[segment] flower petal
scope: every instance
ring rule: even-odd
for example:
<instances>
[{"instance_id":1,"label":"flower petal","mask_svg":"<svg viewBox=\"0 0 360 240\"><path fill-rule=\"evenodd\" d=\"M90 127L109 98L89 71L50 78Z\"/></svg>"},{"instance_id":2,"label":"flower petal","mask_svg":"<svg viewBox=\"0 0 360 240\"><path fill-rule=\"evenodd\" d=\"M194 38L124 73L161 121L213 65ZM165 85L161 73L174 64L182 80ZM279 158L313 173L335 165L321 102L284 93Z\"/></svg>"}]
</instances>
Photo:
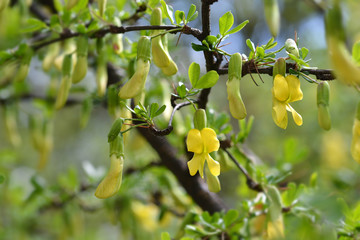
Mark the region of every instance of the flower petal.
<instances>
[{"instance_id":1,"label":"flower petal","mask_svg":"<svg viewBox=\"0 0 360 240\"><path fill-rule=\"evenodd\" d=\"M273 100L272 105L273 105L272 110L272 116L273 120L276 124L278 126L281 128L286 129L288 121L287 113L286 110L286 106L284 103L280 102L275 98L273 96Z\"/></svg>"},{"instance_id":2,"label":"flower petal","mask_svg":"<svg viewBox=\"0 0 360 240\"><path fill-rule=\"evenodd\" d=\"M204 157L206 158L209 169L212 175L217 176L221 175L220 174L220 164L216 161L208 154Z\"/></svg>"},{"instance_id":3,"label":"flower petal","mask_svg":"<svg viewBox=\"0 0 360 240\"><path fill-rule=\"evenodd\" d=\"M203 128L201 131L201 135L204 145L204 152L207 153L213 152L218 150L220 146L219 140L217 138L216 133L213 129L209 128Z\"/></svg>"},{"instance_id":4,"label":"flower petal","mask_svg":"<svg viewBox=\"0 0 360 240\"><path fill-rule=\"evenodd\" d=\"M286 78L287 83L288 83L290 95L290 99L289 102L292 102L302 100L303 96L303 94L300 88L300 81L296 76L292 75L288 75Z\"/></svg>"},{"instance_id":5,"label":"flower petal","mask_svg":"<svg viewBox=\"0 0 360 240\"><path fill-rule=\"evenodd\" d=\"M273 120L278 122L280 121L285 117L286 113L286 104L277 100L277 99L273 97L272 102L272 107L274 112L275 110L276 116L276 121L275 119Z\"/></svg>"},{"instance_id":6,"label":"flower petal","mask_svg":"<svg viewBox=\"0 0 360 240\"><path fill-rule=\"evenodd\" d=\"M295 123L299 126L300 126L304 123L303 122L301 115L294 110L288 103L287 106L289 108L292 113L293 118Z\"/></svg>"},{"instance_id":7,"label":"flower petal","mask_svg":"<svg viewBox=\"0 0 360 240\"><path fill-rule=\"evenodd\" d=\"M198 129L191 129L188 134L186 142L188 151L200 154L202 153L204 149L204 145L201 133L200 132Z\"/></svg>"},{"instance_id":8,"label":"flower petal","mask_svg":"<svg viewBox=\"0 0 360 240\"><path fill-rule=\"evenodd\" d=\"M197 172L199 169L199 173L202 178L203 178L203 168L205 160L205 156L204 158L203 154L199 154L195 153L192 159L189 161L187 163L189 170L191 176L194 176Z\"/></svg>"},{"instance_id":9,"label":"flower petal","mask_svg":"<svg viewBox=\"0 0 360 240\"><path fill-rule=\"evenodd\" d=\"M275 98L280 101L286 101L289 97L289 88L288 83L285 78L285 77L279 74L275 76L273 88L273 93Z\"/></svg>"}]
</instances>

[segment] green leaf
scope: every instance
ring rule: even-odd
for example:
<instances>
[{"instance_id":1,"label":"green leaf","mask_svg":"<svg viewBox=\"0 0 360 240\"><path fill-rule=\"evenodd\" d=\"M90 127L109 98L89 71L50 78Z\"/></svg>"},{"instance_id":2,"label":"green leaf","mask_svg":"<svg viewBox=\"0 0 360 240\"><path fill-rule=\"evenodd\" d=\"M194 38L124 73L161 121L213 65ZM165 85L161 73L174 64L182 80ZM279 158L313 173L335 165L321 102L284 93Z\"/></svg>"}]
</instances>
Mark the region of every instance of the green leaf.
<instances>
[{"instance_id":1,"label":"green leaf","mask_svg":"<svg viewBox=\"0 0 360 240\"><path fill-rule=\"evenodd\" d=\"M171 24L174 24L173 14L173 10L171 6L167 5L164 0L161 0L162 10L165 13L166 17L170 20Z\"/></svg>"},{"instance_id":2,"label":"green leaf","mask_svg":"<svg viewBox=\"0 0 360 240\"><path fill-rule=\"evenodd\" d=\"M161 235L161 240L171 240L170 234L167 232L162 232Z\"/></svg>"},{"instance_id":3,"label":"green leaf","mask_svg":"<svg viewBox=\"0 0 360 240\"><path fill-rule=\"evenodd\" d=\"M189 79L193 87L195 88L195 86L196 86L200 76L200 65L195 62L194 62L189 66L188 73Z\"/></svg>"},{"instance_id":4,"label":"green leaf","mask_svg":"<svg viewBox=\"0 0 360 240\"><path fill-rule=\"evenodd\" d=\"M166 105L161 106L156 112L155 111L154 117L156 117L160 115L165 111L166 107Z\"/></svg>"},{"instance_id":5,"label":"green leaf","mask_svg":"<svg viewBox=\"0 0 360 240\"><path fill-rule=\"evenodd\" d=\"M221 18L220 16L219 23L219 31L222 36L226 35L226 33L232 26L234 22L234 18L231 12L229 11L228 10Z\"/></svg>"},{"instance_id":6,"label":"green leaf","mask_svg":"<svg viewBox=\"0 0 360 240\"><path fill-rule=\"evenodd\" d=\"M155 113L158 109L159 107L158 103L152 103L150 106L150 112L149 110L150 119L152 119L154 117Z\"/></svg>"},{"instance_id":7,"label":"green leaf","mask_svg":"<svg viewBox=\"0 0 360 240\"><path fill-rule=\"evenodd\" d=\"M182 11L177 10L175 13L175 19L177 24L181 24L183 21L185 15L186 14Z\"/></svg>"},{"instance_id":8,"label":"green leaf","mask_svg":"<svg viewBox=\"0 0 360 240\"><path fill-rule=\"evenodd\" d=\"M247 25L248 22L249 24L249 20L246 20L240 24L236 27L231 30L226 32L226 35L228 35L238 32Z\"/></svg>"},{"instance_id":9,"label":"green leaf","mask_svg":"<svg viewBox=\"0 0 360 240\"><path fill-rule=\"evenodd\" d=\"M28 18L25 28L22 29L22 32L32 32L37 31L39 30L48 28L48 26L42 21L38 19L34 18L30 18L29 20Z\"/></svg>"},{"instance_id":10,"label":"green leaf","mask_svg":"<svg viewBox=\"0 0 360 240\"><path fill-rule=\"evenodd\" d=\"M294 55L290 53L288 54L290 58L296 62L299 66L305 66L309 67L309 64L303 60L299 58L298 58Z\"/></svg>"},{"instance_id":11,"label":"green leaf","mask_svg":"<svg viewBox=\"0 0 360 240\"><path fill-rule=\"evenodd\" d=\"M180 98L185 98L187 93L187 91L186 86L182 83L181 82L178 84L182 84L177 87L177 92Z\"/></svg>"},{"instance_id":12,"label":"green leaf","mask_svg":"<svg viewBox=\"0 0 360 240\"><path fill-rule=\"evenodd\" d=\"M255 52L255 46L253 42L249 39L247 39L246 42L247 46L249 47L252 52Z\"/></svg>"},{"instance_id":13,"label":"green leaf","mask_svg":"<svg viewBox=\"0 0 360 240\"><path fill-rule=\"evenodd\" d=\"M212 48L217 44L218 40L218 38L216 36L210 35L206 37L206 40L210 47Z\"/></svg>"},{"instance_id":14,"label":"green leaf","mask_svg":"<svg viewBox=\"0 0 360 240\"><path fill-rule=\"evenodd\" d=\"M201 89L206 88L210 88L214 86L217 82L219 78L219 76L217 72L213 70L212 70L208 72L199 79L195 85L192 86L195 88Z\"/></svg>"},{"instance_id":15,"label":"green leaf","mask_svg":"<svg viewBox=\"0 0 360 240\"><path fill-rule=\"evenodd\" d=\"M356 41L358 42L354 43L352 50L352 56L355 62L359 65L360 65L360 41Z\"/></svg>"},{"instance_id":16,"label":"green leaf","mask_svg":"<svg viewBox=\"0 0 360 240\"><path fill-rule=\"evenodd\" d=\"M309 50L307 48L303 47L302 47L300 52L302 59L305 59L309 52Z\"/></svg>"},{"instance_id":17,"label":"green leaf","mask_svg":"<svg viewBox=\"0 0 360 240\"><path fill-rule=\"evenodd\" d=\"M191 21L189 19L193 16L196 11L196 6L193 4L191 4L190 8L189 8L186 20L189 21Z\"/></svg>"},{"instance_id":18,"label":"green leaf","mask_svg":"<svg viewBox=\"0 0 360 240\"><path fill-rule=\"evenodd\" d=\"M190 22L194 20L198 17L198 11L197 11L186 21Z\"/></svg>"},{"instance_id":19,"label":"green leaf","mask_svg":"<svg viewBox=\"0 0 360 240\"><path fill-rule=\"evenodd\" d=\"M192 43L191 45L192 45L193 50L198 51L204 51L209 50L209 48L203 45L199 45L199 44Z\"/></svg>"},{"instance_id":20,"label":"green leaf","mask_svg":"<svg viewBox=\"0 0 360 240\"><path fill-rule=\"evenodd\" d=\"M235 222L239 215L238 211L234 209L230 209L232 210L229 210L226 214L223 219L224 221L225 226L228 227Z\"/></svg>"},{"instance_id":21,"label":"green leaf","mask_svg":"<svg viewBox=\"0 0 360 240\"><path fill-rule=\"evenodd\" d=\"M261 47L256 47L256 55L257 57L262 59L263 57L264 59L265 54L265 50Z\"/></svg>"}]
</instances>

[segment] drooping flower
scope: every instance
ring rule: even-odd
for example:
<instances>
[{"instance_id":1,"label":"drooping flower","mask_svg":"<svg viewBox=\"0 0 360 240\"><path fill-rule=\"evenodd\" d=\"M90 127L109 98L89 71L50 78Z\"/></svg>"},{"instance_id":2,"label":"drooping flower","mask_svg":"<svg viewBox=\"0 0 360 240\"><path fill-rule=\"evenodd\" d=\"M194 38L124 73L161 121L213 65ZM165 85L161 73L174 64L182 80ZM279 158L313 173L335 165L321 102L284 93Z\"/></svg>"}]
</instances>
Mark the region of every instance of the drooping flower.
<instances>
[{"instance_id":1,"label":"drooping flower","mask_svg":"<svg viewBox=\"0 0 360 240\"><path fill-rule=\"evenodd\" d=\"M203 172L205 161L206 160L211 174L215 176L220 175L220 164L212 158L212 157L208 154L219 149L220 145L219 141L214 130L210 128L202 128L201 130L195 129L191 129L188 134L187 139L187 149L191 152L195 152L193 158L188 162L188 166L191 176L194 176L198 170L200 175L203 179Z\"/></svg>"},{"instance_id":2,"label":"drooping flower","mask_svg":"<svg viewBox=\"0 0 360 240\"><path fill-rule=\"evenodd\" d=\"M286 129L288 121L287 111L291 112L295 123L299 126L303 123L301 115L294 110L289 103L301 100L303 98L303 94L300 88L300 82L298 78L293 75L289 75L285 77L279 74L275 76L272 91L273 99L272 116L275 123L281 128Z\"/></svg>"}]
</instances>

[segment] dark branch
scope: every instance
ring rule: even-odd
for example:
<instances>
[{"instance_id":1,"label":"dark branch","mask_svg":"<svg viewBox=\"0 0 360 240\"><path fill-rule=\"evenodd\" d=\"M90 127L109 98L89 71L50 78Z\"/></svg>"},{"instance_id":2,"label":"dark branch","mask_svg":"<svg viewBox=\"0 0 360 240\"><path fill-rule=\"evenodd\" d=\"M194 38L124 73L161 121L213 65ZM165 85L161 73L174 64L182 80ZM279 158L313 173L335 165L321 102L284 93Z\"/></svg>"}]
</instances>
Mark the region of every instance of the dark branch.
<instances>
[{"instance_id":1,"label":"dark branch","mask_svg":"<svg viewBox=\"0 0 360 240\"><path fill-rule=\"evenodd\" d=\"M240 164L236 159L226 148L222 148L228 155L230 158L244 175L245 175L246 179L246 183L249 188L253 190L258 192L262 192L263 190L261 186L261 185L251 178L251 177L248 173L246 169L240 165Z\"/></svg>"},{"instance_id":2,"label":"dark branch","mask_svg":"<svg viewBox=\"0 0 360 240\"><path fill-rule=\"evenodd\" d=\"M183 32L184 34L188 34L198 38L201 34L201 31L197 29L189 27L184 28L184 31L178 27L170 25L154 26L119 26L121 27L111 25L104 27L93 32L89 34L89 38L101 38L108 34L122 34L128 32L144 30L175 30L171 32L173 33ZM71 38L76 37L81 34L77 32L72 32L69 30L64 30L60 37L49 40L32 46L35 51L50 44L61 41Z\"/></svg>"},{"instance_id":3,"label":"dark branch","mask_svg":"<svg viewBox=\"0 0 360 240\"><path fill-rule=\"evenodd\" d=\"M202 0L201 12L202 16L202 30L201 41L207 37L211 33L210 22L210 5L214 2L216 1L212 0ZM217 68L214 64L214 57L213 53L208 51L204 51L204 55L206 63L206 68L207 72L213 70L218 70L218 65ZM205 109L208 101L208 97L210 93L211 89L212 88L207 88L209 89L203 89L200 93L198 100L198 107L204 109Z\"/></svg>"},{"instance_id":4,"label":"dark branch","mask_svg":"<svg viewBox=\"0 0 360 240\"><path fill-rule=\"evenodd\" d=\"M173 128L172 123L175 112L185 106L187 106L191 104L190 102L185 102L177 104L176 104L174 108L173 109L171 116L169 120L168 127L166 129L160 130L155 127L156 126L151 126L150 129L153 133L154 134L159 136L163 136L168 135L172 132Z\"/></svg>"},{"instance_id":5,"label":"dark branch","mask_svg":"<svg viewBox=\"0 0 360 240\"><path fill-rule=\"evenodd\" d=\"M319 80L328 81L336 79L332 70L324 69L302 69L301 72L310 74L315 76ZM242 70L242 76L252 73L267 74L271 76L273 75L273 67L271 66L258 68L252 67L248 67L250 63L246 61L243 65ZM218 74L223 75L228 74L228 69L226 68L222 68L218 69ZM286 68L286 72L288 73L290 68L291 69L295 69L295 64L293 63L287 63Z\"/></svg>"}]
</instances>

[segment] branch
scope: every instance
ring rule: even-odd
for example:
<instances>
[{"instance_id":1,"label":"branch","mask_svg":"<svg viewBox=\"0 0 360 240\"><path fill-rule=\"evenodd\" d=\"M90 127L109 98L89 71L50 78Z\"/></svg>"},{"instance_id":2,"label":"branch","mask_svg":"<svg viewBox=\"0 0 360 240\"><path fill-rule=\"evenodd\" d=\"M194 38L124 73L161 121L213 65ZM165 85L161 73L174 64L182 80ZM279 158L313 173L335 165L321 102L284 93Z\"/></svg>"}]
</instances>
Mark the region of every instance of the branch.
<instances>
[{"instance_id":1,"label":"branch","mask_svg":"<svg viewBox=\"0 0 360 240\"><path fill-rule=\"evenodd\" d=\"M188 102L184 102L182 103L176 104L174 108L173 109L171 116L169 120L168 127L166 129L160 130L155 127L156 126L151 126L150 129L153 133L154 135L161 136L169 135L172 132L173 128L172 123L175 112L183 107L187 106L193 103Z\"/></svg>"},{"instance_id":2,"label":"branch","mask_svg":"<svg viewBox=\"0 0 360 240\"><path fill-rule=\"evenodd\" d=\"M236 159L226 148L222 148L228 155L230 158L244 175L245 175L246 179L246 183L249 188L253 190L258 192L262 192L263 190L261 185L251 178L251 177L248 173L246 169L240 165L240 164Z\"/></svg>"},{"instance_id":3,"label":"branch","mask_svg":"<svg viewBox=\"0 0 360 240\"><path fill-rule=\"evenodd\" d=\"M207 37L210 33L211 32L210 25L210 5L216 1L217 0L202 0L201 12L202 16L202 30L201 41ZM204 109L205 109L208 101L208 97L210 93L211 89L212 88L209 88L201 90L200 94L198 98L198 107ZM206 68L207 72L213 70L217 70L219 69L214 66L214 60L213 53L208 51L204 51L204 55L206 63Z\"/></svg>"},{"instance_id":4,"label":"branch","mask_svg":"<svg viewBox=\"0 0 360 240\"><path fill-rule=\"evenodd\" d=\"M304 73L308 73L315 76L319 80L327 81L334 80L336 79L335 74L334 76L333 70L323 69L301 69L300 71ZM252 63L248 61L243 64L242 69L242 76L244 76L248 74L253 73L257 74L258 73L263 74L267 74L271 76L273 75L273 68L272 66L257 68L253 67ZM287 63L286 66L286 71L288 74L290 69L295 69L297 64L293 63ZM218 69L218 74L223 75L228 74L228 68L222 68Z\"/></svg>"},{"instance_id":5,"label":"branch","mask_svg":"<svg viewBox=\"0 0 360 240\"><path fill-rule=\"evenodd\" d=\"M173 30L172 33L182 32L185 34L192 35L197 38L200 38L201 34L201 31L195 28L187 27L187 26L181 29L177 26L168 25L156 26L150 26L146 25L142 26L121 26L109 25L89 33L89 38L101 38L108 34L122 34L128 32L146 30ZM68 29L65 29L63 33L57 38L52 39L41 43L33 45L32 47L35 51L41 48L56 42L63 41L70 38L76 37L81 34L77 32L72 32Z\"/></svg>"}]
</instances>

